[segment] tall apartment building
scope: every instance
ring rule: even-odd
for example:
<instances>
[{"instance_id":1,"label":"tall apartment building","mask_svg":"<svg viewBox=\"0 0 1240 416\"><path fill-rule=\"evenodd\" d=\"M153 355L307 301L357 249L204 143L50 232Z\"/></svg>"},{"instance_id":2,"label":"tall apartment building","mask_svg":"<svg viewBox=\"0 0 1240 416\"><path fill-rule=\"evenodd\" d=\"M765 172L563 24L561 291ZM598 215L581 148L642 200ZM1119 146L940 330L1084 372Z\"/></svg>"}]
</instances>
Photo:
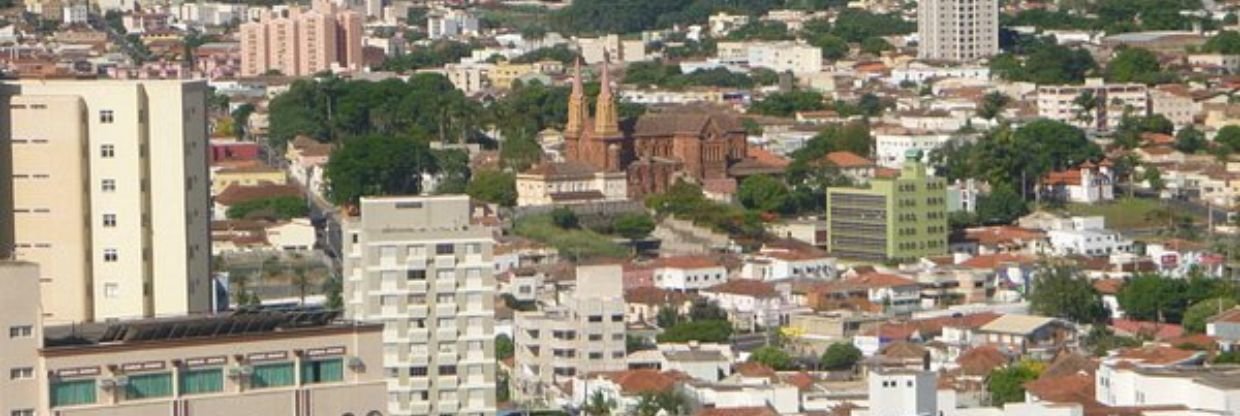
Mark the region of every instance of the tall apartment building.
<instances>
[{"instance_id":1,"label":"tall apartment building","mask_svg":"<svg viewBox=\"0 0 1240 416\"><path fill-rule=\"evenodd\" d=\"M0 252L43 266L42 285L44 316L53 323L176 315L210 310L210 260L206 104L207 87L204 81L62 81L13 81L0 86L0 226Z\"/></svg>"},{"instance_id":2,"label":"tall apartment building","mask_svg":"<svg viewBox=\"0 0 1240 416\"><path fill-rule=\"evenodd\" d=\"M893 260L903 261L946 254L948 233L946 213L947 185L945 180L927 175L920 151L913 149L907 157L898 177L883 177L871 179L867 188L827 188L828 251L843 258L874 261Z\"/></svg>"},{"instance_id":3,"label":"tall apartment building","mask_svg":"<svg viewBox=\"0 0 1240 416\"><path fill-rule=\"evenodd\" d=\"M958 61L970 61L996 55L999 51L998 31L999 27L998 12L998 0L923 0L918 2L919 59Z\"/></svg>"},{"instance_id":4,"label":"tall apartment building","mask_svg":"<svg viewBox=\"0 0 1240 416\"><path fill-rule=\"evenodd\" d=\"M627 308L623 296L623 268L619 265L578 266L576 274L577 289L557 304L541 305L538 311L516 313L514 319L515 369L512 379L513 394L520 400L535 400L549 396L554 388L577 377L593 373L627 370L625 343L626 335L625 313Z\"/></svg>"},{"instance_id":5,"label":"tall apartment building","mask_svg":"<svg viewBox=\"0 0 1240 416\"><path fill-rule=\"evenodd\" d=\"M0 261L0 283L7 289L0 292L0 327L8 332L0 338L0 371L0 414L12 416L56 415L65 416L113 415L128 416L255 414L279 416L324 415L376 415L384 411L386 387L380 368L382 326L339 321L337 312L255 312L205 317L185 317L136 320L120 322L44 326L39 315L39 272L35 264Z\"/></svg>"},{"instance_id":6,"label":"tall apartment building","mask_svg":"<svg viewBox=\"0 0 1240 416\"><path fill-rule=\"evenodd\" d=\"M360 216L346 220L344 236L344 297L348 318L386 325L383 336L384 372L389 385L388 410L391 415L495 415L494 294L493 229L472 222L469 196L460 196L363 198L360 203Z\"/></svg>"},{"instance_id":7,"label":"tall apartment building","mask_svg":"<svg viewBox=\"0 0 1240 416\"><path fill-rule=\"evenodd\" d=\"M435 10L428 14L427 19L427 30L428 38L433 39L457 38L459 37L476 36L479 32L480 27L478 18L468 11L456 9L450 9L448 10Z\"/></svg>"},{"instance_id":8,"label":"tall apartment building","mask_svg":"<svg viewBox=\"0 0 1240 416\"><path fill-rule=\"evenodd\" d=\"M259 76L274 70L288 76L307 76L324 71L337 70L356 71L362 68L362 34L363 16L355 11L338 9L336 4L324 0L316 0L309 11L297 5L280 12L268 10L261 11L259 21L243 23L240 28L240 39L242 51L241 76Z\"/></svg>"},{"instance_id":9,"label":"tall apartment building","mask_svg":"<svg viewBox=\"0 0 1240 416\"><path fill-rule=\"evenodd\" d=\"M1102 78L1090 78L1082 85L1046 85L1037 87L1037 102L1038 116L1066 123L1085 129L1109 130L1117 128L1124 115L1128 114L1142 116L1149 114L1151 109L1149 88L1145 85L1136 83L1118 84L1105 83ZM1083 105L1091 101L1093 104L1090 109Z\"/></svg>"}]
</instances>

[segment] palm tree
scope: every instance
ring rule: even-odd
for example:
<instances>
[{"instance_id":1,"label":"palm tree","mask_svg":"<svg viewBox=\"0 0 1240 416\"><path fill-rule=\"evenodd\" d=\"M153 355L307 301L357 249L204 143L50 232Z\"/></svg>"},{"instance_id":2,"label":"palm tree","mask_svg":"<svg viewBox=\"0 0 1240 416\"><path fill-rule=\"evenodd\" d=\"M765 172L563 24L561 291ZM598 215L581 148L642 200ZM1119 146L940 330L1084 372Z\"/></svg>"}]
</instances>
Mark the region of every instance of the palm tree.
<instances>
[{"instance_id":1,"label":"palm tree","mask_svg":"<svg viewBox=\"0 0 1240 416\"><path fill-rule=\"evenodd\" d=\"M604 395L602 391L595 391L583 408L582 411L588 415L597 416L603 416L610 415L616 404L614 400Z\"/></svg>"},{"instance_id":2,"label":"palm tree","mask_svg":"<svg viewBox=\"0 0 1240 416\"><path fill-rule=\"evenodd\" d=\"M299 304L303 307L305 304L305 299L311 283L309 274L307 272L307 268L303 265L297 265L292 268L292 282L298 291L299 299Z\"/></svg>"},{"instance_id":3,"label":"palm tree","mask_svg":"<svg viewBox=\"0 0 1240 416\"><path fill-rule=\"evenodd\" d=\"M1095 121L1095 111L1099 105L1098 100L1092 90L1086 90L1074 99L1073 104L1079 107L1075 114L1075 119L1088 127Z\"/></svg>"}]
</instances>

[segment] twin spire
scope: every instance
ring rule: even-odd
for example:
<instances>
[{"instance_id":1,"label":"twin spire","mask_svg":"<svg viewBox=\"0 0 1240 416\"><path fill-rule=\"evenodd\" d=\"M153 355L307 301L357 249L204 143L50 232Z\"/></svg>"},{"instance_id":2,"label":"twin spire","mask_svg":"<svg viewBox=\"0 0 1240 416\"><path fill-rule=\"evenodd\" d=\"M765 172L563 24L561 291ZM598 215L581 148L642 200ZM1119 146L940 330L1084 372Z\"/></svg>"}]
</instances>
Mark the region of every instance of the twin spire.
<instances>
[{"instance_id":1,"label":"twin spire","mask_svg":"<svg viewBox=\"0 0 1240 416\"><path fill-rule=\"evenodd\" d=\"M619 135L619 124L616 106L610 83L609 66L609 59L605 54L600 81L600 92L597 98L594 131L596 137L607 137ZM569 101L568 116L566 127L566 132L575 133L579 138L584 132L589 113L588 104L585 98L584 88L581 73L581 63L579 57L574 64L574 69L572 89Z\"/></svg>"}]
</instances>

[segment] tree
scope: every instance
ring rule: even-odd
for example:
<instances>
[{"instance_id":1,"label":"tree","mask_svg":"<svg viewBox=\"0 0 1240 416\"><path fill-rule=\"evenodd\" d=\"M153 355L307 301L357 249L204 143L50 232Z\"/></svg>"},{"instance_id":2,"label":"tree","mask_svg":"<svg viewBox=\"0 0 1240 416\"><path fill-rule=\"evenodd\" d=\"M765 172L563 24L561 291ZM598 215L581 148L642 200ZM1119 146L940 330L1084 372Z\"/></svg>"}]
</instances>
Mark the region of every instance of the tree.
<instances>
[{"instance_id":1,"label":"tree","mask_svg":"<svg viewBox=\"0 0 1240 416\"><path fill-rule=\"evenodd\" d=\"M720 308L717 303L704 299L697 299L690 305L689 318L694 321L727 320L728 318L727 312Z\"/></svg>"},{"instance_id":2,"label":"tree","mask_svg":"<svg viewBox=\"0 0 1240 416\"><path fill-rule=\"evenodd\" d=\"M1176 140L1173 148L1179 151L1188 154L1198 153L1206 148L1207 142L1204 133L1192 126L1187 126L1176 134Z\"/></svg>"},{"instance_id":3,"label":"tree","mask_svg":"<svg viewBox=\"0 0 1240 416\"><path fill-rule=\"evenodd\" d=\"M1146 164L1144 167L1143 179L1148 185L1151 190L1158 191L1163 191L1166 187L1166 183L1162 176L1161 171L1156 165L1150 164Z\"/></svg>"},{"instance_id":4,"label":"tree","mask_svg":"<svg viewBox=\"0 0 1240 416\"><path fill-rule=\"evenodd\" d=\"M277 220L285 220L304 217L309 214L309 207L303 198L294 196L279 196L246 201L235 204L229 207L226 212L227 218L232 219L261 218Z\"/></svg>"},{"instance_id":5,"label":"tree","mask_svg":"<svg viewBox=\"0 0 1240 416\"><path fill-rule=\"evenodd\" d=\"M1173 75L1162 72L1157 56L1153 52L1141 48L1129 47L1120 50L1116 55L1107 65L1105 69L1105 77L1107 81L1121 83L1135 83L1156 84L1170 81L1174 79Z\"/></svg>"},{"instance_id":6,"label":"tree","mask_svg":"<svg viewBox=\"0 0 1240 416\"><path fill-rule=\"evenodd\" d=\"M550 212L553 224L562 229L574 229L579 227L579 220L576 214L570 208L564 207L557 207Z\"/></svg>"},{"instance_id":7,"label":"tree","mask_svg":"<svg viewBox=\"0 0 1240 416\"><path fill-rule=\"evenodd\" d=\"M1201 48L1202 52L1211 53L1217 53L1231 55L1240 54L1240 32L1230 31L1221 31L1213 37L1208 40ZM1235 18L1235 13L1229 13L1228 16Z\"/></svg>"},{"instance_id":8,"label":"tree","mask_svg":"<svg viewBox=\"0 0 1240 416\"><path fill-rule=\"evenodd\" d=\"M246 136L249 119L255 109L253 104L246 103L240 106L231 113L232 118L234 121L234 133L236 138L242 139Z\"/></svg>"},{"instance_id":9,"label":"tree","mask_svg":"<svg viewBox=\"0 0 1240 416\"><path fill-rule=\"evenodd\" d=\"M1203 333L1206 329L1206 322L1209 318L1236 307L1238 303L1236 299L1231 297L1217 297L1199 301L1188 308L1184 313L1182 323L1185 330L1196 333Z\"/></svg>"},{"instance_id":10,"label":"tree","mask_svg":"<svg viewBox=\"0 0 1240 416\"><path fill-rule=\"evenodd\" d=\"M637 240L645 237L654 230L656 226L653 219L648 214L642 213L629 213L618 216L613 220L612 225L613 230L618 234L630 240Z\"/></svg>"},{"instance_id":11,"label":"tree","mask_svg":"<svg viewBox=\"0 0 1240 416\"><path fill-rule=\"evenodd\" d=\"M705 343L719 343L728 342L732 333L732 326L727 320L702 320L698 321L681 322L664 329L664 332L657 337L660 343L683 343L694 341Z\"/></svg>"},{"instance_id":12,"label":"tree","mask_svg":"<svg viewBox=\"0 0 1240 416\"><path fill-rule=\"evenodd\" d=\"M994 370L986 379L987 390L990 395L989 403L993 406L1000 406L1007 403L1023 402L1025 398L1025 391L1024 384L1037 379L1041 372L1037 367L1025 361L1017 364Z\"/></svg>"},{"instance_id":13,"label":"tree","mask_svg":"<svg viewBox=\"0 0 1240 416\"><path fill-rule=\"evenodd\" d=\"M670 328L682 320L675 307L668 307L664 306L659 308L656 317L656 325L660 328Z\"/></svg>"},{"instance_id":14,"label":"tree","mask_svg":"<svg viewBox=\"0 0 1240 416\"><path fill-rule=\"evenodd\" d=\"M504 360L508 358L513 357L515 349L513 341L507 334L498 334L495 338L495 354L497 360Z\"/></svg>"},{"instance_id":15,"label":"tree","mask_svg":"<svg viewBox=\"0 0 1240 416\"><path fill-rule=\"evenodd\" d=\"M1089 332L1082 341L1083 346L1097 356L1101 357L1116 349L1140 346L1141 342L1134 338L1115 335L1113 331L1108 327L1103 325L1093 325Z\"/></svg>"},{"instance_id":16,"label":"tree","mask_svg":"<svg viewBox=\"0 0 1240 416\"><path fill-rule=\"evenodd\" d=\"M543 155L543 151L541 146L530 133L506 138L500 145L500 160L503 165L518 172L524 171L541 160Z\"/></svg>"},{"instance_id":17,"label":"tree","mask_svg":"<svg viewBox=\"0 0 1240 416\"><path fill-rule=\"evenodd\" d=\"M767 96L763 99L752 104L749 110L750 113L757 114L784 117L791 116L797 112L810 111L819 111L827 108L823 97L819 92L795 90L787 92L774 93Z\"/></svg>"},{"instance_id":18,"label":"tree","mask_svg":"<svg viewBox=\"0 0 1240 416\"><path fill-rule=\"evenodd\" d=\"M894 50L894 46L881 37L868 37L861 42L861 51L867 53L875 55L880 55L886 51Z\"/></svg>"},{"instance_id":19,"label":"tree","mask_svg":"<svg viewBox=\"0 0 1240 416\"><path fill-rule=\"evenodd\" d=\"M405 137L374 135L369 135L349 140L331 155L325 169L325 175L329 185L328 196L335 204L356 204L361 196L418 194L422 191L420 174L437 172L437 168L426 144Z\"/></svg>"},{"instance_id":20,"label":"tree","mask_svg":"<svg viewBox=\"0 0 1240 416\"><path fill-rule=\"evenodd\" d=\"M786 210L788 204L789 190L783 182L770 176L764 175L756 175L747 178L742 182L737 191L737 199L745 208L766 212L781 212Z\"/></svg>"},{"instance_id":21,"label":"tree","mask_svg":"<svg viewBox=\"0 0 1240 416\"><path fill-rule=\"evenodd\" d=\"M600 390L594 392L583 407L582 410L586 415L597 416L601 416L610 415L616 406L615 400L604 395L602 391Z\"/></svg>"},{"instance_id":22,"label":"tree","mask_svg":"<svg viewBox=\"0 0 1240 416\"><path fill-rule=\"evenodd\" d=\"M307 269L304 265L297 265L291 268L292 276L292 284L297 290L300 306L305 306L305 300L310 288L312 281Z\"/></svg>"},{"instance_id":23,"label":"tree","mask_svg":"<svg viewBox=\"0 0 1240 416\"><path fill-rule=\"evenodd\" d=\"M473 176L466 189L466 193L473 198L507 207L516 205L517 194L515 184L515 175L497 170L480 170Z\"/></svg>"},{"instance_id":24,"label":"tree","mask_svg":"<svg viewBox=\"0 0 1240 416\"><path fill-rule=\"evenodd\" d=\"M776 370L781 371L791 368L792 358L788 353L777 347L771 346L763 346L752 352L749 358L749 362L756 362Z\"/></svg>"},{"instance_id":25,"label":"tree","mask_svg":"<svg viewBox=\"0 0 1240 416\"><path fill-rule=\"evenodd\" d=\"M1010 224L1017 219L1029 213L1027 202L1009 186L998 186L988 195L978 197L977 206L977 218L981 223L990 225L1003 224Z\"/></svg>"},{"instance_id":26,"label":"tree","mask_svg":"<svg viewBox=\"0 0 1240 416\"><path fill-rule=\"evenodd\" d=\"M992 120L998 117L1010 102L1011 98L999 91L995 91L985 95L977 111L979 116L989 120Z\"/></svg>"},{"instance_id":27,"label":"tree","mask_svg":"<svg viewBox=\"0 0 1240 416\"><path fill-rule=\"evenodd\" d=\"M1184 293L1186 286L1183 282L1175 279L1170 279L1154 274L1144 274L1135 277L1125 284L1117 296L1118 303L1123 308L1125 315L1133 319L1177 323L1181 321L1183 313L1187 305L1185 301Z\"/></svg>"},{"instance_id":28,"label":"tree","mask_svg":"<svg viewBox=\"0 0 1240 416\"><path fill-rule=\"evenodd\" d=\"M658 405L659 409L669 416L675 416L689 414L687 399L681 394L674 390L657 393L655 400Z\"/></svg>"},{"instance_id":29,"label":"tree","mask_svg":"<svg viewBox=\"0 0 1240 416\"><path fill-rule=\"evenodd\" d=\"M825 369L838 371L850 369L854 367L858 361L862 358L862 352L850 343L845 343L844 342L831 344L824 352L820 359L820 363Z\"/></svg>"},{"instance_id":30,"label":"tree","mask_svg":"<svg viewBox=\"0 0 1240 416\"><path fill-rule=\"evenodd\" d=\"M1092 90L1085 90L1078 95L1073 101L1076 111L1074 118L1077 121L1088 126L1093 124L1096 111L1099 105L1098 99Z\"/></svg>"},{"instance_id":31,"label":"tree","mask_svg":"<svg viewBox=\"0 0 1240 416\"><path fill-rule=\"evenodd\" d=\"M1214 358L1211 363L1216 365L1231 364L1240 364L1240 351L1233 351L1221 353Z\"/></svg>"},{"instance_id":32,"label":"tree","mask_svg":"<svg viewBox=\"0 0 1240 416\"><path fill-rule=\"evenodd\" d=\"M1105 321L1109 314L1099 294L1089 282L1088 278L1082 275L1079 270L1064 265L1050 264L1041 264L1036 271L1029 297L1030 311L1035 314L1066 319L1080 323L1096 323Z\"/></svg>"},{"instance_id":33,"label":"tree","mask_svg":"<svg viewBox=\"0 0 1240 416\"><path fill-rule=\"evenodd\" d=\"M823 58L833 60L841 59L847 56L850 49L848 43L840 37L830 34L823 34L810 38L809 43L813 46L817 47L821 49Z\"/></svg>"},{"instance_id":34,"label":"tree","mask_svg":"<svg viewBox=\"0 0 1240 416\"><path fill-rule=\"evenodd\" d=\"M1217 132L1214 140L1217 145L1222 147L1228 153L1234 153L1240 150L1240 126L1230 125L1222 128Z\"/></svg>"}]
</instances>

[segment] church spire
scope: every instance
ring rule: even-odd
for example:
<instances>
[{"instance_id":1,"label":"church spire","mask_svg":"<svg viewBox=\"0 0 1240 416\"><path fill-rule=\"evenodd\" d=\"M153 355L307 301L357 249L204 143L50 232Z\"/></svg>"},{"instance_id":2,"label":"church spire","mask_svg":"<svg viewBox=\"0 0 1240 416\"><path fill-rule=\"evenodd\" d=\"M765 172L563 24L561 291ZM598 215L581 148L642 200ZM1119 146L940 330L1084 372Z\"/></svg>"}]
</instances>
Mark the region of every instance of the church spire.
<instances>
[{"instance_id":1,"label":"church spire","mask_svg":"<svg viewBox=\"0 0 1240 416\"><path fill-rule=\"evenodd\" d=\"M588 115L587 103L585 99L584 90L580 67L580 59L576 59L574 64L572 88L568 106L568 110L567 121L565 131L566 134L580 135L584 129Z\"/></svg>"},{"instance_id":2,"label":"church spire","mask_svg":"<svg viewBox=\"0 0 1240 416\"><path fill-rule=\"evenodd\" d=\"M615 102L611 89L609 70L609 56L605 54L602 68L602 72L600 82L600 92L597 99L595 115L595 132L597 136L602 137L614 136L619 134L619 124Z\"/></svg>"}]
</instances>

